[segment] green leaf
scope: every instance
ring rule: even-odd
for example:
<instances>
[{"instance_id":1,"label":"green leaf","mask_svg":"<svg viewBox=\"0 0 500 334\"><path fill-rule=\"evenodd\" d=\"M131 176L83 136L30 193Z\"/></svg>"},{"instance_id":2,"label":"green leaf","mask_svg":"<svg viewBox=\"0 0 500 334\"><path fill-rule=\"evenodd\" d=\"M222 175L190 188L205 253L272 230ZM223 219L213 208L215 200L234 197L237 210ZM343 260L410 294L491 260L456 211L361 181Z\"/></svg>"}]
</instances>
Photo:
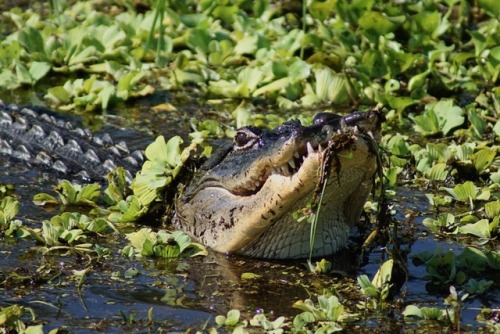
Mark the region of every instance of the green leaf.
<instances>
[{"instance_id":1,"label":"green leaf","mask_svg":"<svg viewBox=\"0 0 500 334\"><path fill-rule=\"evenodd\" d=\"M34 84L34 82L28 70L25 66L25 65L19 62L17 62L16 65L16 73L18 81L23 84L30 84L30 85Z\"/></svg>"},{"instance_id":2,"label":"green leaf","mask_svg":"<svg viewBox=\"0 0 500 334\"><path fill-rule=\"evenodd\" d=\"M461 107L454 106L452 100L442 100L437 103L425 111L423 115L419 116L415 116L414 120L415 120L417 131L421 132L425 135L432 135L437 134L440 130L446 136L452 129L461 125L464 123L463 111Z\"/></svg>"},{"instance_id":3,"label":"green leaf","mask_svg":"<svg viewBox=\"0 0 500 334\"><path fill-rule=\"evenodd\" d=\"M500 6L499 6L497 1L495 0L478 0L478 3L481 8L485 10L488 14L494 18L496 18L500 17Z\"/></svg>"},{"instance_id":4,"label":"green leaf","mask_svg":"<svg viewBox=\"0 0 500 334\"><path fill-rule=\"evenodd\" d=\"M444 311L437 308L422 307L424 308L421 308L422 314L424 319L435 320L442 320Z\"/></svg>"},{"instance_id":5,"label":"green leaf","mask_svg":"<svg viewBox=\"0 0 500 334\"><path fill-rule=\"evenodd\" d=\"M212 39L207 29L202 29L196 28L188 31L187 38L186 42L188 46L194 50L201 50L204 54L208 54L209 50L209 44Z\"/></svg>"},{"instance_id":6,"label":"green leaf","mask_svg":"<svg viewBox=\"0 0 500 334\"><path fill-rule=\"evenodd\" d=\"M233 310L228 311L226 320L225 321L225 325L231 327L235 326L238 324L240 317L240 311L235 309L231 309Z\"/></svg>"},{"instance_id":7,"label":"green leaf","mask_svg":"<svg viewBox=\"0 0 500 334\"><path fill-rule=\"evenodd\" d=\"M248 35L239 40L234 48L234 52L239 55L246 54L252 54L252 55L256 52L258 45L258 37L255 33L255 35Z\"/></svg>"},{"instance_id":8,"label":"green leaf","mask_svg":"<svg viewBox=\"0 0 500 334\"><path fill-rule=\"evenodd\" d=\"M36 62L36 61L31 63L29 70L30 75L33 80L33 84L37 82L41 79L46 76L46 75L50 70L52 66L49 63L45 62Z\"/></svg>"},{"instance_id":9,"label":"green leaf","mask_svg":"<svg viewBox=\"0 0 500 334\"><path fill-rule=\"evenodd\" d=\"M497 200L497 201L486 203L484 207L485 211L486 214L488 218L493 218L499 216L500 216L500 200Z\"/></svg>"},{"instance_id":10,"label":"green leaf","mask_svg":"<svg viewBox=\"0 0 500 334\"><path fill-rule=\"evenodd\" d=\"M307 324L315 322L315 318L313 314L309 311L305 311L294 317L293 323L294 327L295 328L299 329L303 329ZM296 305L298 302L294 303L294 307L298 307Z\"/></svg>"},{"instance_id":11,"label":"green leaf","mask_svg":"<svg viewBox=\"0 0 500 334\"><path fill-rule=\"evenodd\" d=\"M286 77L274 81L255 90L252 96L256 97L262 95L267 94L285 89L290 83L290 78Z\"/></svg>"},{"instance_id":12,"label":"green leaf","mask_svg":"<svg viewBox=\"0 0 500 334\"><path fill-rule=\"evenodd\" d=\"M454 128L460 126L464 123L464 111L459 107L453 105L453 100L441 100L433 106L433 110L434 110L439 120L439 124L442 132L446 135Z\"/></svg>"},{"instance_id":13,"label":"green leaf","mask_svg":"<svg viewBox=\"0 0 500 334\"><path fill-rule=\"evenodd\" d=\"M57 104L65 104L70 103L71 99L71 94L62 86L56 86L48 89L45 98L50 100Z\"/></svg>"},{"instance_id":14,"label":"green leaf","mask_svg":"<svg viewBox=\"0 0 500 334\"><path fill-rule=\"evenodd\" d=\"M494 131L495 135L500 136L500 120L496 122L493 128L493 133Z\"/></svg>"},{"instance_id":15,"label":"green leaf","mask_svg":"<svg viewBox=\"0 0 500 334\"><path fill-rule=\"evenodd\" d=\"M321 1L317 0L313 0L309 2L308 3L308 10L312 17L313 17L321 21L327 19L334 8L338 0L329 0Z\"/></svg>"},{"instance_id":16,"label":"green leaf","mask_svg":"<svg viewBox=\"0 0 500 334\"><path fill-rule=\"evenodd\" d=\"M426 135L432 135L437 134L440 130L439 121L437 116L434 110L428 109L422 115L414 116L414 120L416 124L416 130Z\"/></svg>"},{"instance_id":17,"label":"green leaf","mask_svg":"<svg viewBox=\"0 0 500 334\"><path fill-rule=\"evenodd\" d=\"M486 254L482 251L476 248L472 247L466 247L460 255L456 256L456 260L458 264L461 268L466 268L468 272L472 272L479 273L483 272L488 267L489 263L489 259Z\"/></svg>"},{"instance_id":18,"label":"green leaf","mask_svg":"<svg viewBox=\"0 0 500 334\"><path fill-rule=\"evenodd\" d=\"M311 65L302 60L297 58L290 66L288 70L288 74L289 78L292 83L299 82L299 81L307 79L310 75L310 73Z\"/></svg>"},{"instance_id":19,"label":"green leaf","mask_svg":"<svg viewBox=\"0 0 500 334\"><path fill-rule=\"evenodd\" d=\"M250 93L254 92L257 87L262 81L264 77L264 74L261 69L257 68L247 67L241 71L238 75L238 81L243 87L240 86L238 89L240 90L244 89L245 93L242 93L242 97L249 97Z\"/></svg>"},{"instance_id":20,"label":"green leaf","mask_svg":"<svg viewBox=\"0 0 500 334\"><path fill-rule=\"evenodd\" d=\"M443 181L447 178L448 174L447 168L448 168L447 164L445 163L437 163L424 173L429 177L429 179L437 181Z\"/></svg>"},{"instance_id":21,"label":"green leaf","mask_svg":"<svg viewBox=\"0 0 500 334\"><path fill-rule=\"evenodd\" d=\"M11 220L19 213L20 207L20 203L12 197L8 196L4 198L3 198L1 202L0 203L0 212L2 212L4 216L4 222L7 222Z\"/></svg>"},{"instance_id":22,"label":"green leaf","mask_svg":"<svg viewBox=\"0 0 500 334\"><path fill-rule=\"evenodd\" d=\"M471 234L476 236L480 238L485 238L487 239L491 237L490 232L488 219L483 219L473 224L469 224L459 227L459 232L465 234Z\"/></svg>"},{"instance_id":23,"label":"green leaf","mask_svg":"<svg viewBox=\"0 0 500 334\"><path fill-rule=\"evenodd\" d=\"M40 30L34 28L30 26L28 26L23 29L19 31L19 41L22 46L30 53L41 55L45 56L44 42Z\"/></svg>"},{"instance_id":24,"label":"green leaf","mask_svg":"<svg viewBox=\"0 0 500 334\"><path fill-rule=\"evenodd\" d=\"M393 31L397 26L385 16L381 13L377 11L366 11L359 19L358 23L363 30L365 35L374 43L378 43L379 36L383 36Z\"/></svg>"},{"instance_id":25,"label":"green leaf","mask_svg":"<svg viewBox=\"0 0 500 334\"><path fill-rule=\"evenodd\" d=\"M457 184L453 189L449 188L444 188L453 198L459 201L465 202L469 202L472 210L473 208L473 201L477 196L478 190L474 183L470 181L466 181L465 183L461 184Z\"/></svg>"},{"instance_id":26,"label":"green leaf","mask_svg":"<svg viewBox=\"0 0 500 334\"><path fill-rule=\"evenodd\" d=\"M418 307L414 305L408 305L402 313L404 317L416 317L421 319L423 318L423 314L421 309Z\"/></svg>"},{"instance_id":27,"label":"green leaf","mask_svg":"<svg viewBox=\"0 0 500 334\"><path fill-rule=\"evenodd\" d=\"M346 85L347 85L344 75L335 73L334 71L327 67L322 66L318 69L314 69L315 81L316 79L315 92L316 94L322 101L329 102L336 104L341 104L346 102L349 98Z\"/></svg>"},{"instance_id":28,"label":"green leaf","mask_svg":"<svg viewBox=\"0 0 500 334\"><path fill-rule=\"evenodd\" d=\"M383 263L379 269L376 273L372 281L372 284L379 289L383 288L383 287L391 282L391 281L393 266L394 261L391 258Z\"/></svg>"},{"instance_id":29,"label":"green leaf","mask_svg":"<svg viewBox=\"0 0 500 334\"><path fill-rule=\"evenodd\" d=\"M246 272L241 274L241 279L244 280L252 280L257 279L262 277L262 275L257 274L249 272Z\"/></svg>"},{"instance_id":30,"label":"green leaf","mask_svg":"<svg viewBox=\"0 0 500 334\"><path fill-rule=\"evenodd\" d=\"M484 148L472 155L471 159L474 164L474 166L478 172L480 174L484 173L486 169L490 166L494 159L496 155L496 151L490 148Z\"/></svg>"},{"instance_id":31,"label":"green leaf","mask_svg":"<svg viewBox=\"0 0 500 334\"><path fill-rule=\"evenodd\" d=\"M470 110L468 114L469 120L471 123L473 127L474 131L478 137L479 139L486 132L487 128L487 124L485 120L479 115L479 113L473 110Z\"/></svg>"}]
</instances>

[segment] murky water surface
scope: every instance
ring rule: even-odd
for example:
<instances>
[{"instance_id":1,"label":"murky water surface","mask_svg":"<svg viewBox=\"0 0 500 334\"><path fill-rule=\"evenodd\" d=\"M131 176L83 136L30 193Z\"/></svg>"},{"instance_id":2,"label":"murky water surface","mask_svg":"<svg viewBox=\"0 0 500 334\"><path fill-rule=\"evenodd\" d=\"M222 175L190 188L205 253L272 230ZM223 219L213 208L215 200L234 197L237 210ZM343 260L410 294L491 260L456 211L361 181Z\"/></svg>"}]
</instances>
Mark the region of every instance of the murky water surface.
<instances>
[{"instance_id":1,"label":"murky water surface","mask_svg":"<svg viewBox=\"0 0 500 334\"><path fill-rule=\"evenodd\" d=\"M170 332L204 328L206 321L212 327L214 316L225 313L232 308L240 309L250 317L258 311L291 318L300 312L292 308L293 302L330 289L336 291L345 305L353 306L359 296L354 279L363 273L372 278L387 255L384 249L376 248L362 257L355 247L328 259L335 264L335 275L316 275L308 272L300 262L267 262L227 256L211 253L206 257L171 261L146 259L135 262L124 258L118 252L126 243L124 236L118 234L111 238L98 240L99 244L112 250L112 257L93 262L84 256L58 254L41 256L33 241L6 242L0 239L0 282L16 272L19 280L8 279L0 291L0 306L19 304L32 308L37 316L37 321L45 323L45 329L66 328L75 333L101 331L109 333L154 330ZM364 318L349 327L352 332L394 332L417 329L421 324L404 324L399 313L406 305L414 303L423 306L442 306L443 298L448 295L448 291L435 291L424 278L426 267L414 265L411 259L414 254L439 248L461 250L454 244L439 242L424 233L422 218L433 215L422 192L406 188L399 188L393 201L397 219L400 223L403 237L401 247L408 261L409 280L396 293L393 313L377 318ZM98 132L108 131L114 138L126 140L132 148L144 148L157 134L185 136L189 131L189 118L194 117L215 117L211 107L190 105L186 99L175 112L152 112L146 102L135 109L117 110L103 117L83 118L65 116ZM20 217L27 226L40 227L43 219L49 219L55 212L48 212L32 204L33 195L40 192L49 192L56 182L53 175L10 160L0 156L0 183L15 185L15 194L23 205ZM466 303L462 324L476 324L475 317L483 306L498 307L498 285L483 299L475 298ZM253 280L242 280L241 275L248 272L258 274L260 278ZM82 283L74 272L89 268ZM163 102L164 96L148 101L152 105ZM148 313L151 309L153 322L148 321ZM409 210L413 212L412 218L407 218Z\"/></svg>"}]
</instances>

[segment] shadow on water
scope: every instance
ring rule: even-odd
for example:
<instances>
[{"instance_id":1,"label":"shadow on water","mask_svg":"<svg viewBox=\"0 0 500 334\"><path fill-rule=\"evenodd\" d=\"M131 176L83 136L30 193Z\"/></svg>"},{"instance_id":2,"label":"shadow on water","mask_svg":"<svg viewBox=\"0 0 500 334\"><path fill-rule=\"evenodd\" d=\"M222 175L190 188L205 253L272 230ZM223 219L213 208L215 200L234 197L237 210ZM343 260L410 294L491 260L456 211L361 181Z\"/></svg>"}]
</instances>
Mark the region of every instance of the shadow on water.
<instances>
[{"instance_id":1,"label":"shadow on water","mask_svg":"<svg viewBox=\"0 0 500 334\"><path fill-rule=\"evenodd\" d=\"M273 262L226 256L212 253L205 257L179 259L174 261L145 259L131 260L123 258L118 251L127 244L124 236L118 234L111 238L97 240L99 244L110 249L112 253L112 259L90 260L81 255L40 255L33 241L0 242L0 303L1 307L16 303L32 308L40 322L46 324L45 329L65 328L74 333L101 331L116 333L139 328L170 332L185 330L189 328L202 329L208 320L213 325L213 317L235 307L249 316L261 312L292 317L301 311L292 308L293 303L327 291L335 291L342 303L354 309L356 302L363 298L356 283L356 277L365 274L372 278L382 262L387 259L387 251L377 247L361 257L358 248L353 247L328 259L335 264L333 275L318 275L308 272L301 262ZM434 293L425 279L425 267L412 264L413 255L440 247L446 250L458 246L434 240L432 236L426 236L422 223L424 217L433 215L424 194L416 190L400 188L393 202L403 238L401 247L408 261L409 279L395 296L394 310L413 303L432 306L441 305L446 293ZM197 106L182 107L169 115L151 112L149 106L139 106L137 111L110 113L97 121L91 118L83 119L71 117L98 132L107 131L117 140L125 139L134 148L145 147L158 133L186 135L189 131L189 117L203 117L203 111ZM19 217L27 226L39 228L43 219L49 219L55 212L48 212L32 204L33 195L40 192L49 192L56 182L53 175L0 156L0 184L14 184L16 197L20 200L22 208ZM405 325L400 316L385 316L364 319L362 315L360 321L348 327L354 332L370 332L375 329L380 332L400 331ZM474 323L477 313L484 305L492 307L492 303L498 303L498 298L491 297L486 302L476 298L466 304L467 309L462 314L464 324ZM84 279L80 283L78 272L87 269ZM256 274L250 279L244 279L246 273ZM416 323L403 328L419 327ZM153 316L149 319L150 309Z\"/></svg>"}]
</instances>

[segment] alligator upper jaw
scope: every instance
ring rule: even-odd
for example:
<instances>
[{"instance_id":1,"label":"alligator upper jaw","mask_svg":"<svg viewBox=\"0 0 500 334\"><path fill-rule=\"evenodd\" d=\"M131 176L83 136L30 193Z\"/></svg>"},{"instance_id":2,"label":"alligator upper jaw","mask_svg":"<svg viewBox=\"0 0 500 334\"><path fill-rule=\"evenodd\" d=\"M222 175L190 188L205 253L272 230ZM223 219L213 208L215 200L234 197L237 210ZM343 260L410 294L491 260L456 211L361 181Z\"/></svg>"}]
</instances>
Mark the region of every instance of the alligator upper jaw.
<instances>
[{"instance_id":1,"label":"alligator upper jaw","mask_svg":"<svg viewBox=\"0 0 500 334\"><path fill-rule=\"evenodd\" d=\"M299 145L296 143L288 143L283 148L280 153L270 157L264 157L254 162L246 174L249 177L243 178L239 177L235 178L234 182L223 182L217 179L205 180L203 188L207 188L211 187L224 189L234 196L246 197L258 194L270 179L279 179L281 185L285 183L293 183L298 178L300 181L300 172L302 168L307 161L319 161L323 159L328 142L324 142L320 144L308 141ZM292 149L291 146L297 146ZM276 184L276 182L271 183Z\"/></svg>"}]
</instances>

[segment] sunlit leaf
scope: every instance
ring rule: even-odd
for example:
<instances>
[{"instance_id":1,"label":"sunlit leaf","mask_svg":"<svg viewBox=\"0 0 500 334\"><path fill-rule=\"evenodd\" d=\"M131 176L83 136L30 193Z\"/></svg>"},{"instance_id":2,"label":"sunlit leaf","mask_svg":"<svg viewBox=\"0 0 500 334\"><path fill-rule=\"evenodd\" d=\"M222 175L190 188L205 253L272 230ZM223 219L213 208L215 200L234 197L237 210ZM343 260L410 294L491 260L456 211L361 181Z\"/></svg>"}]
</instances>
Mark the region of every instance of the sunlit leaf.
<instances>
[{"instance_id":1,"label":"sunlit leaf","mask_svg":"<svg viewBox=\"0 0 500 334\"><path fill-rule=\"evenodd\" d=\"M448 168L447 164L445 163L438 163L434 165L430 168L430 169L426 171L426 175L432 180L439 181L443 181L447 178L448 174L447 168Z\"/></svg>"},{"instance_id":2,"label":"sunlit leaf","mask_svg":"<svg viewBox=\"0 0 500 334\"><path fill-rule=\"evenodd\" d=\"M41 79L46 76L46 75L50 70L52 65L46 62L38 62L34 61L36 62L32 62L29 68L29 72L33 81L33 83L35 83Z\"/></svg>"},{"instance_id":3,"label":"sunlit leaf","mask_svg":"<svg viewBox=\"0 0 500 334\"><path fill-rule=\"evenodd\" d=\"M490 148L484 148L473 154L471 158L478 173L483 173L491 164L496 155L496 151Z\"/></svg>"},{"instance_id":4,"label":"sunlit leaf","mask_svg":"<svg viewBox=\"0 0 500 334\"><path fill-rule=\"evenodd\" d=\"M468 181L462 184L458 184L453 188L444 188L452 197L459 201L466 202L470 203L471 209L473 208L473 201L477 196L478 190L472 181Z\"/></svg>"},{"instance_id":5,"label":"sunlit leaf","mask_svg":"<svg viewBox=\"0 0 500 334\"><path fill-rule=\"evenodd\" d=\"M495 217L500 216L500 200L497 200L497 201L486 203L484 207L486 215L490 218L494 218Z\"/></svg>"},{"instance_id":6,"label":"sunlit leaf","mask_svg":"<svg viewBox=\"0 0 500 334\"><path fill-rule=\"evenodd\" d=\"M476 236L480 238L490 238L490 234L489 223L487 219L483 219L473 224L469 224L459 227L459 232L465 234L471 234Z\"/></svg>"}]
</instances>

